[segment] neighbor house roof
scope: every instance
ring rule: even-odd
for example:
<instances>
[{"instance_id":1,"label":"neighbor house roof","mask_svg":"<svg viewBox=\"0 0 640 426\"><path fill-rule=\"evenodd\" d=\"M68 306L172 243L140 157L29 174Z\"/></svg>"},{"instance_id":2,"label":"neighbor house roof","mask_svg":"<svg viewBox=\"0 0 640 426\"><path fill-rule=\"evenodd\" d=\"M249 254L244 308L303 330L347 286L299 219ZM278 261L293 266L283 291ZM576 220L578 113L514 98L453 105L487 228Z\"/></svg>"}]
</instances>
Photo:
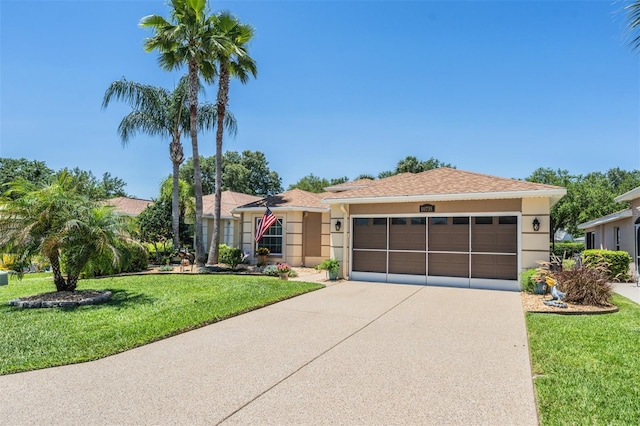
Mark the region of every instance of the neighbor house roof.
<instances>
[{"instance_id":1,"label":"neighbor house roof","mask_svg":"<svg viewBox=\"0 0 640 426\"><path fill-rule=\"evenodd\" d=\"M635 199L640 198L640 187L637 187L621 195L614 198L614 201L619 202L629 201L633 201Z\"/></svg>"},{"instance_id":2,"label":"neighbor house roof","mask_svg":"<svg viewBox=\"0 0 640 426\"><path fill-rule=\"evenodd\" d=\"M443 201L547 197L551 199L553 204L566 194L566 188L512 179L503 178L449 168L438 168L416 174L410 173L404 173L373 181L361 180L357 182L358 188L350 189L345 191L325 194L323 202L328 203L378 203L424 201Z\"/></svg>"},{"instance_id":3,"label":"neighbor house roof","mask_svg":"<svg viewBox=\"0 0 640 426\"><path fill-rule=\"evenodd\" d=\"M628 217L632 217L632 209L627 209L622 211L616 212L596 219L577 225L578 229L585 229L590 228L612 222Z\"/></svg>"},{"instance_id":4,"label":"neighbor house roof","mask_svg":"<svg viewBox=\"0 0 640 426\"><path fill-rule=\"evenodd\" d=\"M257 201L262 199L262 197L241 193L230 191L221 191L221 218L229 219L233 217L232 210L239 206ZM215 209L215 195L213 194L203 196L203 217L208 218L213 218Z\"/></svg>"},{"instance_id":5,"label":"neighbor house roof","mask_svg":"<svg viewBox=\"0 0 640 426\"><path fill-rule=\"evenodd\" d=\"M299 189L293 189L288 191L261 199L238 207L233 211L264 211L267 206L273 210L294 210L299 211L299 210L323 212L329 210L328 206L322 204L322 200L328 193L317 194Z\"/></svg>"},{"instance_id":6,"label":"neighbor house roof","mask_svg":"<svg viewBox=\"0 0 640 426\"><path fill-rule=\"evenodd\" d=\"M114 207L114 212L118 214L132 216L138 216L149 204L153 204L151 200L127 197L115 197L104 201L105 205L109 205Z\"/></svg>"}]
</instances>

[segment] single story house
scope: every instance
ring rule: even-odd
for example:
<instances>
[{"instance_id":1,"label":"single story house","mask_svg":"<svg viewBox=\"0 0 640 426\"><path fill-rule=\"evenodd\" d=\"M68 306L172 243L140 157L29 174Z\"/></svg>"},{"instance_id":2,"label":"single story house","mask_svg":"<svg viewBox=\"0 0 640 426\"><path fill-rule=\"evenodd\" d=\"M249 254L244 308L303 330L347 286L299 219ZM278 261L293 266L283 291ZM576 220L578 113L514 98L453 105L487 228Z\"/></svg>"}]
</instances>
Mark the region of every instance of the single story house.
<instances>
[{"instance_id":1,"label":"single story house","mask_svg":"<svg viewBox=\"0 0 640 426\"><path fill-rule=\"evenodd\" d=\"M630 208L601 217L578 225L578 228L585 230L585 245L587 249L593 249L620 250L628 252L633 260L633 268L632 273L640 270L640 186L613 199L617 202L629 202Z\"/></svg>"},{"instance_id":2,"label":"single story house","mask_svg":"<svg viewBox=\"0 0 640 426\"><path fill-rule=\"evenodd\" d=\"M154 202L150 200L128 197L116 197L109 199L105 200L104 204L114 207L114 213L121 215L135 217L139 215L147 206Z\"/></svg>"},{"instance_id":3,"label":"single story house","mask_svg":"<svg viewBox=\"0 0 640 426\"><path fill-rule=\"evenodd\" d=\"M271 248L273 261L286 261L295 266L303 264L310 266L325 258L337 258L341 264L340 274L345 278L357 280L513 290L520 290L518 275L525 269L538 266L536 261L549 259L550 208L566 194L566 188L486 175L448 168L439 168L416 174L405 173L378 180L360 180L330 187L322 195L293 190L240 207L233 211L242 215L243 230L241 240L243 249L253 254L258 246L254 241L254 235L266 206L271 209L278 221L267 233L266 245Z\"/></svg>"},{"instance_id":4,"label":"single story house","mask_svg":"<svg viewBox=\"0 0 640 426\"><path fill-rule=\"evenodd\" d=\"M220 235L220 243L233 247L240 247L240 216L233 215L232 210L239 206L263 199L262 197L230 191L221 191L221 212ZM205 250L208 251L210 243L213 237L215 204L215 195L212 194L203 196L203 239Z\"/></svg>"}]
</instances>

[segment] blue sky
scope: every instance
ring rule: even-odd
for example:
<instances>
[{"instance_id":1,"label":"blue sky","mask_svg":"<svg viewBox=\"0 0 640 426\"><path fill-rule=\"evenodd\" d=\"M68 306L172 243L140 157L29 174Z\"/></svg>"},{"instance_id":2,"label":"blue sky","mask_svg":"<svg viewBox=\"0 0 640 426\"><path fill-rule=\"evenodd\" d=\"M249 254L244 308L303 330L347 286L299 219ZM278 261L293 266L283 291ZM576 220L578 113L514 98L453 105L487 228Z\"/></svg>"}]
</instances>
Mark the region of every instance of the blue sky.
<instances>
[{"instance_id":1,"label":"blue sky","mask_svg":"<svg viewBox=\"0 0 640 426\"><path fill-rule=\"evenodd\" d=\"M285 188L309 173L328 178L374 174L391 169L408 154L424 160L433 157L462 169L506 177L524 178L538 167L564 168L575 174L614 168L640 169L640 60L628 47L622 1L272 1L210 1L212 11L229 10L257 30L249 51L258 64L259 76L245 85L232 84L229 107L238 120L238 135L225 138L224 149L264 151L271 169L280 173ZM126 192L139 197L156 197L160 181L171 173L167 140L139 136L123 149L116 128L129 108L123 103L112 103L106 111L100 105L106 87L119 77L172 89L181 75L160 70L155 53L145 53L141 45L151 33L138 27L139 18L153 13L169 16L165 1L58 1L0 0L0 156L43 160L53 169L78 166L99 176L106 171L127 181ZM215 152L214 133L200 135L200 153L209 156ZM215 101L216 89L209 87L205 99ZM191 156L190 140L184 137L185 153Z\"/></svg>"}]
</instances>

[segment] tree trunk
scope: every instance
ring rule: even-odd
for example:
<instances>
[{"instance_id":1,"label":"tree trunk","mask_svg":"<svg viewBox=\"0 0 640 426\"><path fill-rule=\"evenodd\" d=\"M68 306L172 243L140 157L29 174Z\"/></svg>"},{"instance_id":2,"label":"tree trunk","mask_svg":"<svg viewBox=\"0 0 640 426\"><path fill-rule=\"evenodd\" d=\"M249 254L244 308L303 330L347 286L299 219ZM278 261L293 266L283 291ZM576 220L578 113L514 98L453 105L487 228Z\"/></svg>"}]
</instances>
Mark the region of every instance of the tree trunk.
<instances>
[{"instance_id":1,"label":"tree trunk","mask_svg":"<svg viewBox=\"0 0 640 426\"><path fill-rule=\"evenodd\" d=\"M66 281L62 274L59 261L59 257L57 254L49 257L54 278L54 282L57 291L75 291L77 284L78 276L72 277L74 276L69 277Z\"/></svg>"},{"instance_id":2,"label":"tree trunk","mask_svg":"<svg viewBox=\"0 0 640 426\"><path fill-rule=\"evenodd\" d=\"M182 146L179 140L174 137L170 145L170 155L173 165L173 171L172 204L172 221L173 243L174 249L178 249L180 247L179 222L180 217L179 204L179 168L184 158Z\"/></svg>"},{"instance_id":3,"label":"tree trunk","mask_svg":"<svg viewBox=\"0 0 640 426\"><path fill-rule=\"evenodd\" d=\"M202 182L201 171L199 161L197 134L197 120L198 92L199 84L197 70L197 63L194 59L189 62L189 99L190 121L190 134L192 143L194 172L195 212L195 234L194 238L196 266L200 267L204 266L204 253L203 230L202 215L203 217Z\"/></svg>"},{"instance_id":4,"label":"tree trunk","mask_svg":"<svg viewBox=\"0 0 640 426\"><path fill-rule=\"evenodd\" d=\"M223 141L224 119L228 102L229 82L229 67L225 64L221 62L217 102L216 154L216 173L215 196L214 225L212 240L210 246L208 264L217 264L219 259L221 201L222 173L222 149Z\"/></svg>"}]
</instances>

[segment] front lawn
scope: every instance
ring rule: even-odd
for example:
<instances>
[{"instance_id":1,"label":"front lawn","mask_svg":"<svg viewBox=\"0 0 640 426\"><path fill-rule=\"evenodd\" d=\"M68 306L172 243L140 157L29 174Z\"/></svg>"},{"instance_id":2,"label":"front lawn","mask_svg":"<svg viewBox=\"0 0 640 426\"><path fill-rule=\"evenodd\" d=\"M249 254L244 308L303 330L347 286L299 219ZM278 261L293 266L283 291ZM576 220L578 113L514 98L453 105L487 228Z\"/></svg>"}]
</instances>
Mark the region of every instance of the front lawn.
<instances>
[{"instance_id":1,"label":"front lawn","mask_svg":"<svg viewBox=\"0 0 640 426\"><path fill-rule=\"evenodd\" d=\"M537 400L541 425L610 424L638 424L640 417L640 306L619 295L614 295L613 303L619 306L619 312L605 315L556 315L527 313L526 316Z\"/></svg>"},{"instance_id":2,"label":"front lawn","mask_svg":"<svg viewBox=\"0 0 640 426\"><path fill-rule=\"evenodd\" d=\"M54 308L42 309L18 309L7 305L10 299L56 290L50 274L27 274L22 281L12 278L8 286L0 286L0 374L4 374L92 360L127 350L168 336L211 323L303 293L321 288L319 284L280 280L269 277L222 275L150 275L84 280L79 281L78 289L107 289L113 292L113 298L104 304L67 309Z\"/></svg>"}]
</instances>

